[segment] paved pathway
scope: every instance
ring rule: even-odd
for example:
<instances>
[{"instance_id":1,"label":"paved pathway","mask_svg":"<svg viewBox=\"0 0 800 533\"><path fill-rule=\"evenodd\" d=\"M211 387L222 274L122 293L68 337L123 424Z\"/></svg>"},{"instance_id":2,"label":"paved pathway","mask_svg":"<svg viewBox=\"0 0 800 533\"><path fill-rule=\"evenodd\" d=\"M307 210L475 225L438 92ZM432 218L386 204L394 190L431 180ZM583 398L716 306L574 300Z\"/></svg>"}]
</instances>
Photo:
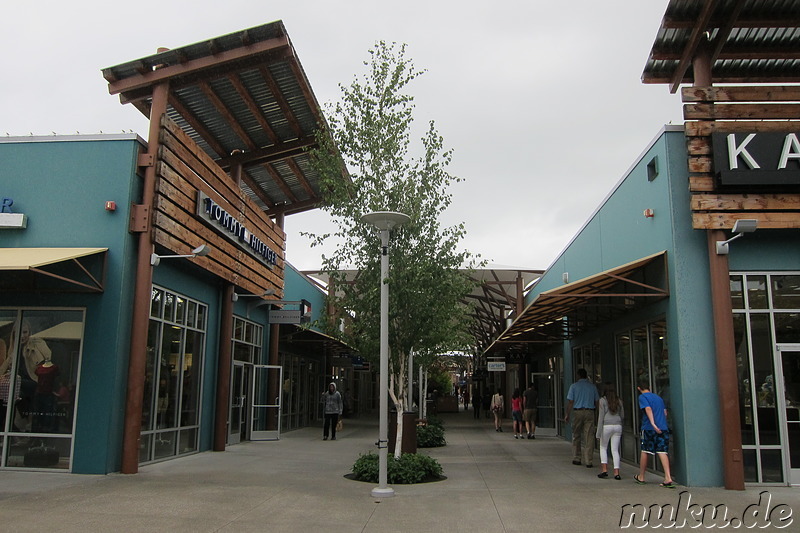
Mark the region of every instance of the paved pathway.
<instances>
[{"instance_id":1,"label":"paved pathway","mask_svg":"<svg viewBox=\"0 0 800 533\"><path fill-rule=\"evenodd\" d=\"M731 491L715 488L661 489L654 474L648 478L654 482L640 487L633 482L634 466L622 465L623 481L596 478L597 470L571 465L570 444L558 438L515 440L510 432L496 433L488 420L473 421L471 413L445 414L447 447L424 450L443 464L446 481L414 485L394 485L396 496L376 501L369 493L375 485L344 479L359 454L373 451L378 429L376 420L345 420L345 428L335 441L322 441L320 428L309 428L285 433L280 441L242 443L222 453L207 452L144 467L137 475L88 476L47 473L0 471L0 531L19 532L327 532L464 532L618 531L624 504L671 505L697 510L699 506L726 504L729 517L741 518L748 506L759 503L760 493L768 489L761 506L771 508L775 522L779 512L792 512L793 523L782 531L800 531L800 488L776 487ZM691 516L684 510L678 518Z\"/></svg>"}]
</instances>

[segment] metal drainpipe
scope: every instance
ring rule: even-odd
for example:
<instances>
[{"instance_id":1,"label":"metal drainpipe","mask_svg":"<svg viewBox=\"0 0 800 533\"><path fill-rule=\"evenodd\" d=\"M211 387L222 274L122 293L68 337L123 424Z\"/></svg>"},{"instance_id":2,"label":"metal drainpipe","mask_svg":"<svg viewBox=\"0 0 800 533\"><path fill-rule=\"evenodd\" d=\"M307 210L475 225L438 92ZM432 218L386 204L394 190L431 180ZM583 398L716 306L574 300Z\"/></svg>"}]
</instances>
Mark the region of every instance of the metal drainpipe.
<instances>
[{"instance_id":1,"label":"metal drainpipe","mask_svg":"<svg viewBox=\"0 0 800 533\"><path fill-rule=\"evenodd\" d=\"M711 299L715 335L716 363L722 434L722 452L724 485L727 490L744 490L744 473L739 406L738 377L736 362L736 352L734 342L733 312L730 294L730 276L728 256L716 254L716 241L726 239L723 230L707 230L708 255L709 259ZM703 43L698 49L692 62L695 86L710 87L713 83L712 70L711 43Z\"/></svg>"},{"instance_id":2,"label":"metal drainpipe","mask_svg":"<svg viewBox=\"0 0 800 533\"><path fill-rule=\"evenodd\" d=\"M125 474L134 474L138 472L147 346L153 272L150 259L154 249L152 239L152 224L155 193L156 165L146 166L143 184L142 204L147 211L147 229L139 234L131 328L131 338L123 435L121 472ZM153 90L147 153L156 159L159 148L159 138L161 118L166 113L169 89L169 83L163 83L155 86Z\"/></svg>"}]
</instances>

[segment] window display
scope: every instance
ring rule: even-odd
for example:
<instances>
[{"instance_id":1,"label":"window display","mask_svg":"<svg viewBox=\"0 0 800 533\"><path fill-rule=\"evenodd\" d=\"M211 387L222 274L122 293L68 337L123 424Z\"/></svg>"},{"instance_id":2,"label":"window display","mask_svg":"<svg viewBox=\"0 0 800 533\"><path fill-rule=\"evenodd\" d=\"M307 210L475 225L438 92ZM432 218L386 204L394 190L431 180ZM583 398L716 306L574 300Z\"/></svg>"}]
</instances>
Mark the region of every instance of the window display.
<instances>
[{"instance_id":1,"label":"window display","mask_svg":"<svg viewBox=\"0 0 800 533\"><path fill-rule=\"evenodd\" d=\"M0 415L2 419L2 466L57 469L69 469L83 332L84 314L82 310L6 309L0 311Z\"/></svg>"}]
</instances>

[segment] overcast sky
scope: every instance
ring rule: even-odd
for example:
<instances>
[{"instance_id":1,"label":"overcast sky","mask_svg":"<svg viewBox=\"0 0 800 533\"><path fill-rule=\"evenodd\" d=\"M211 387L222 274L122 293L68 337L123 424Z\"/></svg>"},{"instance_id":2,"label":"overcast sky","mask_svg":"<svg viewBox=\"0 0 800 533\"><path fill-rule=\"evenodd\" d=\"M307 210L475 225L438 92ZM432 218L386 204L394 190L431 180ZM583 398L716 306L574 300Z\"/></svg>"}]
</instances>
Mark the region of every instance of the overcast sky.
<instances>
[{"instance_id":1,"label":"overcast sky","mask_svg":"<svg viewBox=\"0 0 800 533\"><path fill-rule=\"evenodd\" d=\"M5 4L0 24L3 82L0 86L0 135L39 135L134 131L146 139L147 120L134 108L109 95L100 69L154 54L159 46L174 48L282 19L320 104L339 98L339 85L366 71L363 63L376 40L404 42L416 66L428 72L409 87L416 100L416 123L422 128L431 118L454 153L451 173L466 180L452 187L453 203L442 223L466 222L467 237L461 246L496 265L541 269L548 267L664 124L681 122L681 98L662 85L644 85L639 81L668 0L476 1L472 0L382 1L306 0L274 1L140 0L132 2L40 0ZM326 215L316 212L287 217L287 260L302 270L318 268L321 249L310 249L298 231L325 227Z\"/></svg>"}]
</instances>

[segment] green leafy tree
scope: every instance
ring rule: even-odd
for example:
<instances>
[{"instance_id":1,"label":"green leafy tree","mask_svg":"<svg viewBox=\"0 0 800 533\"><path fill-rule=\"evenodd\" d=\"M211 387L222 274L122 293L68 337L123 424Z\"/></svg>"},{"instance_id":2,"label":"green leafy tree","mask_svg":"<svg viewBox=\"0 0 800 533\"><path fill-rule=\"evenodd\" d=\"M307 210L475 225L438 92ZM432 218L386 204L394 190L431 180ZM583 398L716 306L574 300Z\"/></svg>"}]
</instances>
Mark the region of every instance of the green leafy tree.
<instances>
[{"instance_id":1,"label":"green leafy tree","mask_svg":"<svg viewBox=\"0 0 800 533\"><path fill-rule=\"evenodd\" d=\"M331 256L322 255L322 269L331 278L333 307L343 312L327 321L328 332L341 338L365 357L377 361L379 352L380 308L380 239L378 230L361 220L362 215L374 211L397 211L410 215L410 221L392 232L389 248L391 270L388 281L390 288L390 392L399 414L408 409L412 401L406 397L409 353L414 350L414 364L429 365L438 353L471 346L468 310L462 302L474 285L467 275L468 269L477 267L478 259L458 246L465 233L464 223L443 228L438 218L451 203L450 185L460 180L447 172L453 152L447 149L433 122L429 122L414 156L410 150L413 119L413 98L407 91L409 83L422 74L406 56L406 46L379 42L370 51L370 60L365 62L367 73L347 86L340 85L341 99L327 107L330 136L318 135L320 148L312 152L313 165L320 174L326 202L323 209L331 214L336 229L331 234L311 235L314 246L332 240L337 244ZM342 180L343 170L337 151L347 167L350 179ZM398 416L398 435L402 434L402 417ZM349 326L340 328L342 319Z\"/></svg>"}]
</instances>

